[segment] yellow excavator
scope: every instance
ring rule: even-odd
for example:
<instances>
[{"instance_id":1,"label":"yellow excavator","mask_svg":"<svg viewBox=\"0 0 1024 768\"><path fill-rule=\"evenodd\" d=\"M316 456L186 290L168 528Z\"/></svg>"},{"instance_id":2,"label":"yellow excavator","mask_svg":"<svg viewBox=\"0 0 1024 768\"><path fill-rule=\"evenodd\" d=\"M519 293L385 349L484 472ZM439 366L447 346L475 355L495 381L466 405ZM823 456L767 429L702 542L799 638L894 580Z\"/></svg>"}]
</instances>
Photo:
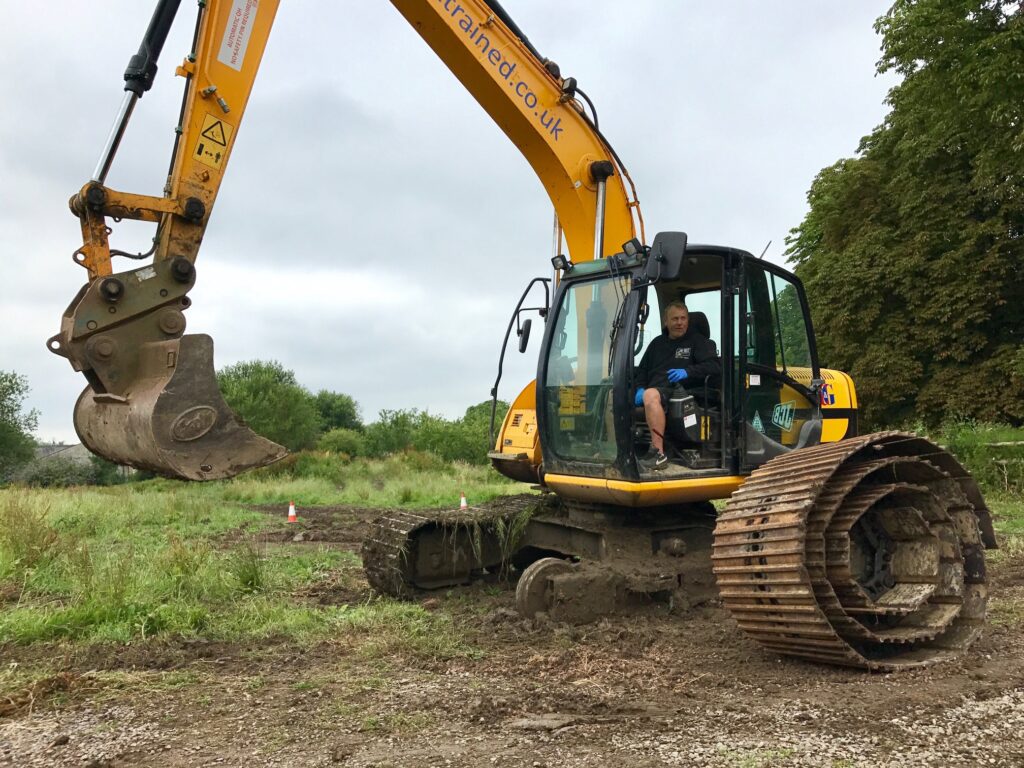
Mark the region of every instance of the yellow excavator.
<instances>
[{"instance_id":1,"label":"yellow excavator","mask_svg":"<svg viewBox=\"0 0 1024 768\"><path fill-rule=\"evenodd\" d=\"M489 455L497 471L551 493L435 517L399 511L382 516L362 549L367 577L376 590L395 595L463 583L488 570L509 566L519 571L515 604L524 615L576 621L661 600L672 605L719 598L748 635L774 652L872 670L931 664L964 651L982 630L987 602L984 549L995 546L990 514L974 481L951 455L922 437L896 432L858 435L855 385L845 373L820 368L804 288L793 274L737 248L691 244L684 232L664 231L647 240L637 195L623 163L599 128L595 108L576 81L539 53L496 0L392 0L394 5L527 158L554 204L553 278L537 278L528 285L511 318L501 357L514 329L525 351L533 318L523 320L527 296L540 285L544 327L536 378L514 399ZM192 481L224 478L283 458L285 449L252 432L227 407L216 386L211 337L184 333L197 256L278 7L276 0L199 0L192 50L177 69L186 86L164 195L157 197L114 191L104 183L136 103L152 85L159 55L181 0L159 0L142 44L125 71L125 97L93 176L69 202L84 237L73 258L89 275L47 346L84 374L88 384L75 406L75 428L89 450L113 461ZM638 365L672 303L685 302L692 328L715 345L720 371L670 392L663 439L668 465L654 467L643 458L652 448L651 428L635 398ZM143 266L115 273L112 257L133 255L110 248L111 224L126 218L155 224L154 249ZM723 512L710 502L730 498Z\"/></svg>"}]
</instances>

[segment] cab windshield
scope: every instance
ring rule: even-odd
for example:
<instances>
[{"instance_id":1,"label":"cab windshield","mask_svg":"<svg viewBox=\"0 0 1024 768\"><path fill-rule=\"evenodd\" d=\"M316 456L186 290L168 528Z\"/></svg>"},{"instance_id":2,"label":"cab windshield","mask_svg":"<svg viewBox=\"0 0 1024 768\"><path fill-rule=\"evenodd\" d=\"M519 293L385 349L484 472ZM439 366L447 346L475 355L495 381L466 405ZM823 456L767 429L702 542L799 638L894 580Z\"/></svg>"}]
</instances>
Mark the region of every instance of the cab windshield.
<instances>
[{"instance_id":1,"label":"cab windshield","mask_svg":"<svg viewBox=\"0 0 1024 768\"><path fill-rule=\"evenodd\" d=\"M569 460L608 462L615 460L617 451L612 410L612 369L615 334L623 325L617 318L623 309L629 290L629 282L627 277L607 277L577 284L566 289L558 310L543 383L549 423L553 425L551 447L558 456Z\"/></svg>"}]
</instances>

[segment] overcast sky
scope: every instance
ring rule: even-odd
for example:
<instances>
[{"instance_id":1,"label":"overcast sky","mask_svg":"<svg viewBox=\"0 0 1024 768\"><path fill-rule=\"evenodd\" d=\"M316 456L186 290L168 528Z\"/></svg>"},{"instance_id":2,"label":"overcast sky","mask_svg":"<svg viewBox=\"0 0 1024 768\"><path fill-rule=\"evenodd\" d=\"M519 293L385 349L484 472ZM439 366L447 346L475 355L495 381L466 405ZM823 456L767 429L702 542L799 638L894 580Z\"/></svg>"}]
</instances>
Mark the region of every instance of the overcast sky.
<instances>
[{"instance_id":1,"label":"overcast sky","mask_svg":"<svg viewBox=\"0 0 1024 768\"><path fill-rule=\"evenodd\" d=\"M416 407L453 418L488 397L508 316L529 278L550 273L552 206L527 162L386 0L284 0L198 260L188 330L214 336L217 368L250 359L278 360L310 390L328 389L353 395L368 422L381 410ZM595 103L602 126L637 183L648 231L685 230L692 241L740 247L781 262L785 235L806 213L806 191L818 170L854 153L860 139L882 121L891 78L874 75L880 42L871 25L888 7L888 0L735 0L729 3L664 0L502 0L506 8L542 54L557 61ZM0 368L25 374L32 389L26 405L40 412L38 438L76 442L71 411L85 380L43 345L58 330L60 316L86 277L70 259L82 238L66 201L91 175L122 97L122 73L149 20L153 4L136 0L61 1L43 4L3 1L0 56L6 75L0 80L0 255L8 278L0 293ZM155 87L141 102L107 181L114 189L156 195L163 187L183 82L172 74L190 45L194 4L185 1L162 57ZM535 374L538 332L528 353L507 362L500 395L509 401ZM149 227L115 224L112 246L137 251L149 248ZM137 266L119 258L116 272Z\"/></svg>"}]
</instances>

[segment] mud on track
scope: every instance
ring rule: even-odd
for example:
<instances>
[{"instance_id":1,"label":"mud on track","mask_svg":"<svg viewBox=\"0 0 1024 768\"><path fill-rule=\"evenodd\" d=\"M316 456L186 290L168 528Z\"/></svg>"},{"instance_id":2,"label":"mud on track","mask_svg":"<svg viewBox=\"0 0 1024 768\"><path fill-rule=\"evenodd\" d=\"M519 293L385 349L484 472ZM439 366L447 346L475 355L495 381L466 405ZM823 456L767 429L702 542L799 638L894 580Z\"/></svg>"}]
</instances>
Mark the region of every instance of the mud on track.
<instances>
[{"instance_id":1,"label":"mud on track","mask_svg":"<svg viewBox=\"0 0 1024 768\"><path fill-rule=\"evenodd\" d=\"M779 659L742 637L725 611L712 601L673 615L663 606L581 627L524 622L513 613L514 586L495 582L424 597L423 606L451 618L452 625L480 653L445 661L410 655L367 655L343 637L311 647L268 643L249 646L195 642L155 642L69 652L54 647L3 648L5 663L30 668L62 654L60 675L0 707L0 766L333 766L548 766L555 768L578 766L733 766L1024 766L1024 558L1017 556L993 565L992 619L984 637L965 658L953 664L895 675L876 675ZM280 508L265 510L282 521L267 538L284 548L330 546L358 552L363 533L380 510L336 507L300 511L300 525L286 527ZM350 577L324 583L295 597L327 604L357 604L373 599L364 581Z\"/></svg>"}]
</instances>

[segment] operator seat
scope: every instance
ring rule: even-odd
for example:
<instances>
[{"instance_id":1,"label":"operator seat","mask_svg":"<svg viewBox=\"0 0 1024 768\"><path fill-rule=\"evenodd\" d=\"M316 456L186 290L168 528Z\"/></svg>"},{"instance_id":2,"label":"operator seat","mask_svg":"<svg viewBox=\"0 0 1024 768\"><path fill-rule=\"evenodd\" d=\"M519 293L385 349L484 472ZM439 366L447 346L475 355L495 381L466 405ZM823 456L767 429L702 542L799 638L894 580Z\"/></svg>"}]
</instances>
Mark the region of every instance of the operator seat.
<instances>
[{"instance_id":1,"label":"operator seat","mask_svg":"<svg viewBox=\"0 0 1024 768\"><path fill-rule=\"evenodd\" d=\"M709 322L705 313L699 311L689 312L689 326L695 330L706 338L710 339L711 337Z\"/></svg>"},{"instance_id":2,"label":"operator seat","mask_svg":"<svg viewBox=\"0 0 1024 768\"><path fill-rule=\"evenodd\" d=\"M718 407L719 401L720 375L709 376L704 380L691 382L687 389L694 396L703 407ZM707 339L711 340L710 325L705 312L695 311L689 314L689 326Z\"/></svg>"}]
</instances>

